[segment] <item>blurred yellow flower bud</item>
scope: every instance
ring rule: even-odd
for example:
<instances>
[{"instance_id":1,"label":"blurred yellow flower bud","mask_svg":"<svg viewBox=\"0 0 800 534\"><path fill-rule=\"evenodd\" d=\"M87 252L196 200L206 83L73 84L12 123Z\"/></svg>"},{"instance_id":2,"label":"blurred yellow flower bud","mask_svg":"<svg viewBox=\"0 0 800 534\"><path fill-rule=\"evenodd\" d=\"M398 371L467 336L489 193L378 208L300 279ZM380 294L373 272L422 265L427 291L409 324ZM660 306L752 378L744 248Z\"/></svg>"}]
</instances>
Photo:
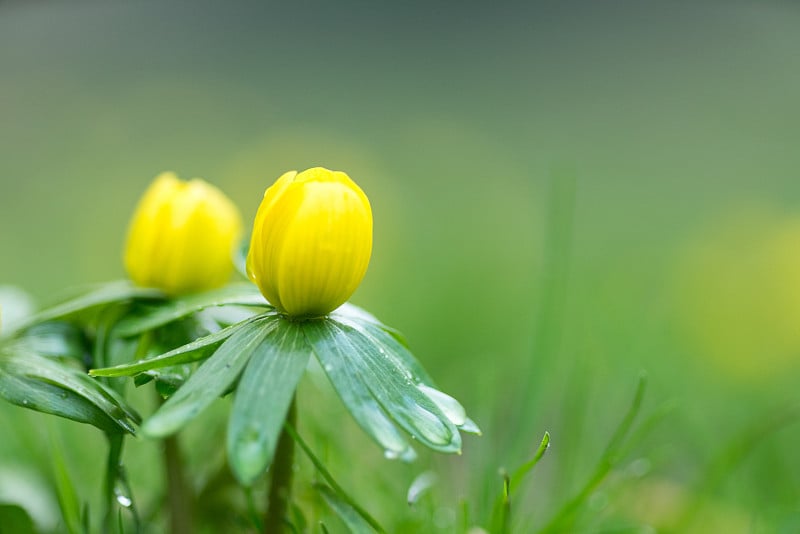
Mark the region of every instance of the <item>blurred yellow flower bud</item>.
<instances>
[{"instance_id":1,"label":"blurred yellow flower bud","mask_svg":"<svg viewBox=\"0 0 800 534\"><path fill-rule=\"evenodd\" d=\"M372 216L369 202L365 194L345 173L321 168L312 168L298 174L295 170L287 172L268 188L256 215L247 262L248 275L272 305L292 317L318 317L333 311L349 298L363 279L371 256L372 240Z\"/></svg>"},{"instance_id":2,"label":"blurred yellow flower bud","mask_svg":"<svg viewBox=\"0 0 800 534\"><path fill-rule=\"evenodd\" d=\"M181 181L172 173L162 173L153 182L140 200L130 223L124 257L125 266L130 277L137 285L158 288L171 296L219 287L227 282L233 269L232 253L241 235L242 223L238 209L220 190L200 179Z\"/></svg>"}]
</instances>

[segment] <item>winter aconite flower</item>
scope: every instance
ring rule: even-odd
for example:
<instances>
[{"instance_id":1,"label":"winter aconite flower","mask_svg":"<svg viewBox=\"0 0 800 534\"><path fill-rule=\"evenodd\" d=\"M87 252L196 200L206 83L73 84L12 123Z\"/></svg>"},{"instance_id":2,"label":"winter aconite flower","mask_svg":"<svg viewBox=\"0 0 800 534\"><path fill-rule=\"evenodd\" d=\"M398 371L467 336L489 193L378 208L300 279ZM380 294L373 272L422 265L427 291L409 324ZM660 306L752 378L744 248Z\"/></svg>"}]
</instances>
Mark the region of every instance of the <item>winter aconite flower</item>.
<instances>
[{"instance_id":1,"label":"winter aconite flower","mask_svg":"<svg viewBox=\"0 0 800 534\"><path fill-rule=\"evenodd\" d=\"M240 236L242 224L238 209L220 190L200 179L181 181L172 173L163 173L157 177L142 197L131 220L124 256L125 266L130 277L137 285L158 288L170 295L178 295L215 288L227 282L233 269L232 252Z\"/></svg>"},{"instance_id":2,"label":"winter aconite flower","mask_svg":"<svg viewBox=\"0 0 800 534\"><path fill-rule=\"evenodd\" d=\"M301 172L290 171L279 178L266 192L256 215L247 262L248 274L271 304L291 317L316 317L325 315L340 306L352 295L364 276L370 259L372 244L372 216L369 202L365 194L345 173L318 167Z\"/></svg>"}]
</instances>

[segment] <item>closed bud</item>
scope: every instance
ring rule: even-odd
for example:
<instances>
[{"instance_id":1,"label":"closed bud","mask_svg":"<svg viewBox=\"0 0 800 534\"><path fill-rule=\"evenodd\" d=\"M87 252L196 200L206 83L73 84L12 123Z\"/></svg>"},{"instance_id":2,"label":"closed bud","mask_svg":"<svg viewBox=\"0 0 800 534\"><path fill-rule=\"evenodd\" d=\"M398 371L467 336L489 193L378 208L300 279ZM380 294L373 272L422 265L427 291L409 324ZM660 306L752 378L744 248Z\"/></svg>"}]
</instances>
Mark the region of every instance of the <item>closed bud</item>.
<instances>
[{"instance_id":1,"label":"closed bud","mask_svg":"<svg viewBox=\"0 0 800 534\"><path fill-rule=\"evenodd\" d=\"M241 233L242 222L238 209L220 190L200 179L181 181L172 173L163 173L157 177L142 197L131 220L124 255L125 266L130 277L137 285L157 288L172 296L215 288L227 282L233 269L232 253Z\"/></svg>"},{"instance_id":2,"label":"closed bud","mask_svg":"<svg viewBox=\"0 0 800 534\"><path fill-rule=\"evenodd\" d=\"M372 216L369 202L365 194L345 173L321 168L313 168L302 172L290 171L279 178L266 192L256 215L247 262L248 275L271 304L291 317L319 317L331 312L345 302L357 288L366 272L372 250Z\"/></svg>"}]
</instances>

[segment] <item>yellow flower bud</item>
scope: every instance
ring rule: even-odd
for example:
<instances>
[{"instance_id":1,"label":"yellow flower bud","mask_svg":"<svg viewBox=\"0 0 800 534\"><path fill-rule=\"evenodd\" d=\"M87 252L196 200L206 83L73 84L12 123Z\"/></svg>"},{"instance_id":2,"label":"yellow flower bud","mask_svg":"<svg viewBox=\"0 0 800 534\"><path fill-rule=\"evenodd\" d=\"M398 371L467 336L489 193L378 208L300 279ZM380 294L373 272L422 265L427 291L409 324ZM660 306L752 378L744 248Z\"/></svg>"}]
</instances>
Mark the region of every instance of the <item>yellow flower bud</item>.
<instances>
[{"instance_id":1,"label":"yellow flower bud","mask_svg":"<svg viewBox=\"0 0 800 534\"><path fill-rule=\"evenodd\" d=\"M292 317L318 317L333 311L347 300L359 285L367 269L372 250L372 216L369 202L365 194L345 173L321 168L312 168L300 173L291 170L279 178L266 192L256 215L247 262L248 275L272 305Z\"/></svg>"},{"instance_id":2,"label":"yellow flower bud","mask_svg":"<svg viewBox=\"0 0 800 534\"><path fill-rule=\"evenodd\" d=\"M154 180L141 199L130 222L124 257L125 266L130 277L137 285L157 288L172 296L214 288L227 283L233 269L232 253L241 235L242 223L238 209L220 190L200 179L181 181L172 173L163 173Z\"/></svg>"}]
</instances>

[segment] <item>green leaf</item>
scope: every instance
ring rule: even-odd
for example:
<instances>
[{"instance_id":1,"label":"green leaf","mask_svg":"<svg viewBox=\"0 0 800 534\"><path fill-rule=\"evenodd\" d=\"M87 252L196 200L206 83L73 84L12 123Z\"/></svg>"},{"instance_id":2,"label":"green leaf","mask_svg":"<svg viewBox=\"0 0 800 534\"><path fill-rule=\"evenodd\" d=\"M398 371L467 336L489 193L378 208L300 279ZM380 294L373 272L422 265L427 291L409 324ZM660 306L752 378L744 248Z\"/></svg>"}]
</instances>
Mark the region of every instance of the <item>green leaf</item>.
<instances>
[{"instance_id":1,"label":"green leaf","mask_svg":"<svg viewBox=\"0 0 800 534\"><path fill-rule=\"evenodd\" d=\"M155 299L164 298L163 292L153 289L136 287L128 281L116 281L95 286L87 293L42 311L32 316L22 325L17 328L19 330L37 323L67 318L95 307L137 299Z\"/></svg>"},{"instance_id":2,"label":"green leaf","mask_svg":"<svg viewBox=\"0 0 800 534\"><path fill-rule=\"evenodd\" d=\"M404 437L398 430L372 395L371 391L346 354L350 345L338 342L339 333L329 321L309 321L302 324L304 332L314 350L316 356L327 375L332 385L347 409L362 429L385 450L387 456L393 458L413 459L415 452Z\"/></svg>"},{"instance_id":3,"label":"green leaf","mask_svg":"<svg viewBox=\"0 0 800 534\"><path fill-rule=\"evenodd\" d=\"M83 330L68 322L47 322L31 326L14 344L24 347L24 349L46 357L55 357L72 358L83 363L87 354L87 340Z\"/></svg>"},{"instance_id":4,"label":"green leaf","mask_svg":"<svg viewBox=\"0 0 800 534\"><path fill-rule=\"evenodd\" d=\"M437 389L432 378L408 349L407 344L386 326L370 320L368 312L361 310L360 314L352 316L342 321L346 324L354 325L382 349L386 358L392 360L394 366L410 371L412 381L416 382L418 386L448 417L454 425L462 431L480 435L481 431L475 422L468 418L462 405L455 399Z\"/></svg>"},{"instance_id":5,"label":"green leaf","mask_svg":"<svg viewBox=\"0 0 800 534\"><path fill-rule=\"evenodd\" d=\"M376 323L358 318L348 317L343 322L356 326L374 340L374 342L382 346L386 349L389 356L395 360L395 365L399 365L409 370L414 381L428 386L432 388L436 388L435 382L419 362L408 349L404 343L399 341L392 333L386 331L386 327L380 323Z\"/></svg>"},{"instance_id":6,"label":"green leaf","mask_svg":"<svg viewBox=\"0 0 800 534\"><path fill-rule=\"evenodd\" d=\"M129 376L155 369L194 362L206 358L208 353L205 349L209 349L229 338L240 329L251 323L262 320L263 315L230 326L212 334L199 338L192 342L155 357L107 368L89 370L89 375L106 377L123 376Z\"/></svg>"},{"instance_id":7,"label":"green leaf","mask_svg":"<svg viewBox=\"0 0 800 534\"><path fill-rule=\"evenodd\" d=\"M210 307L216 306L233 305L271 307L266 301L255 286L249 283L239 283L230 285L217 289L167 300L157 305L146 308L139 314L132 315L121 321L117 328L117 333L122 336L133 336L159 327Z\"/></svg>"},{"instance_id":8,"label":"green leaf","mask_svg":"<svg viewBox=\"0 0 800 534\"><path fill-rule=\"evenodd\" d=\"M291 423L287 421L284 426L284 429L304 452L320 474L330 486L340 500L346 503L368 524L377 532L381 534L385 534L386 530L363 508L353 499L333 477L324 464L313 452L308 445L299 435Z\"/></svg>"},{"instance_id":9,"label":"green leaf","mask_svg":"<svg viewBox=\"0 0 800 534\"><path fill-rule=\"evenodd\" d=\"M90 402L70 391L48 383L9 374L0 364L0 397L11 403L25 408L66 418L82 423L90 424L106 432L119 432L121 428L127 430Z\"/></svg>"},{"instance_id":10,"label":"green leaf","mask_svg":"<svg viewBox=\"0 0 800 534\"><path fill-rule=\"evenodd\" d=\"M525 476L536 466L550 446L550 434L546 431L533 457L527 462L518 468L510 478L509 489L509 494L514 493Z\"/></svg>"},{"instance_id":11,"label":"green leaf","mask_svg":"<svg viewBox=\"0 0 800 534\"><path fill-rule=\"evenodd\" d=\"M88 376L58 362L35 354L14 351L4 353L1 358L4 371L12 375L53 385L72 392L88 401L102 411L125 431L133 433L134 429L128 420L138 423L140 419L139 415L114 391Z\"/></svg>"},{"instance_id":12,"label":"green leaf","mask_svg":"<svg viewBox=\"0 0 800 534\"><path fill-rule=\"evenodd\" d=\"M227 433L227 447L230 464L235 475L242 484L249 485L263 473L271 461L290 404L299 381L308 363L311 351L299 324L280 318L275 321L276 327L270 331L253 353L238 385Z\"/></svg>"},{"instance_id":13,"label":"green leaf","mask_svg":"<svg viewBox=\"0 0 800 534\"><path fill-rule=\"evenodd\" d=\"M356 534L363 534L375 532L372 528L354 509L327 486L322 484L317 484L316 487L320 494L331 509L345 524L351 533Z\"/></svg>"},{"instance_id":14,"label":"green leaf","mask_svg":"<svg viewBox=\"0 0 800 534\"><path fill-rule=\"evenodd\" d=\"M70 534L81 534L85 532L81 519L80 501L71 478L67 469L63 456L61 448L53 438L51 446L55 484L59 504L66 527Z\"/></svg>"},{"instance_id":15,"label":"green leaf","mask_svg":"<svg viewBox=\"0 0 800 534\"><path fill-rule=\"evenodd\" d=\"M352 320L361 324L367 323L379 329L393 337L399 343L408 349L408 342L401 332L391 327L386 325L379 320L372 314L364 309L347 302L330 314L330 317L334 319L345 319Z\"/></svg>"},{"instance_id":16,"label":"green leaf","mask_svg":"<svg viewBox=\"0 0 800 534\"><path fill-rule=\"evenodd\" d=\"M0 504L0 525L2 525L3 531L16 534L35 534L36 532L32 520L25 509L17 505L11 504Z\"/></svg>"},{"instance_id":17,"label":"green leaf","mask_svg":"<svg viewBox=\"0 0 800 534\"><path fill-rule=\"evenodd\" d=\"M160 438L172 434L206 408L228 388L237 378L253 353L267 335L275 326L276 318L267 316L255 321L238 330L225 341L209 359L204 362L184 385L159 408L142 426L142 432L151 437Z\"/></svg>"},{"instance_id":18,"label":"green leaf","mask_svg":"<svg viewBox=\"0 0 800 534\"><path fill-rule=\"evenodd\" d=\"M395 347L379 343L355 323L328 319L328 323L333 327L331 334L335 336L335 343L342 348L341 354L347 359L357 375L366 383L374 397L390 417L422 444L441 452L460 452L461 440L460 435L456 427L434 402L418 388L419 382L414 374L410 370L399 363L399 359L390 352ZM394 346L400 346L395 341Z\"/></svg>"}]
</instances>

